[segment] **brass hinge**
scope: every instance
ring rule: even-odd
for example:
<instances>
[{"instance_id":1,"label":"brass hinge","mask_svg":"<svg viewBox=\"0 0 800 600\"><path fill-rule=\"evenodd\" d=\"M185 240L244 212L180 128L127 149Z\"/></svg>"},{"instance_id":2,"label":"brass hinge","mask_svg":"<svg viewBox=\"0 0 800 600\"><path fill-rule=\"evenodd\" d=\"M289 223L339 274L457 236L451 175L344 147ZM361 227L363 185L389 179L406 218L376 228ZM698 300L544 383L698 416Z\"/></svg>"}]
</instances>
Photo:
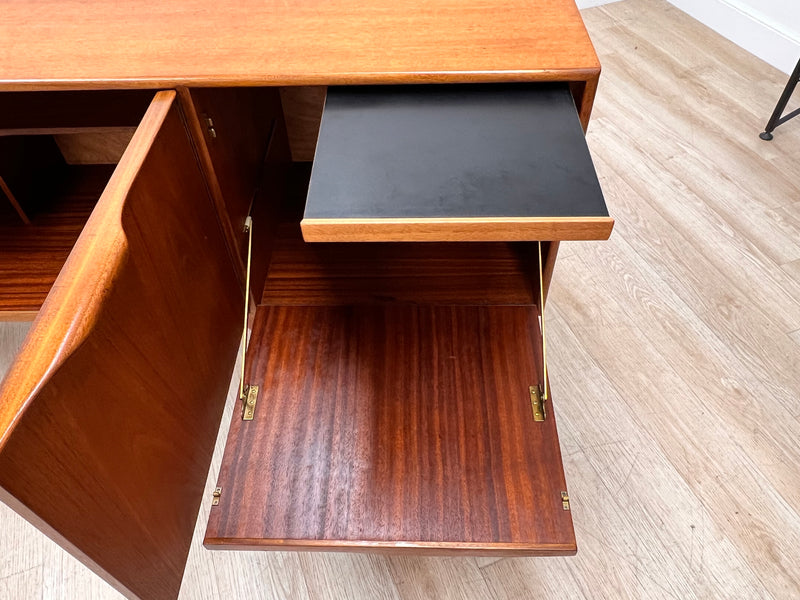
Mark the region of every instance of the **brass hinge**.
<instances>
[{"instance_id":1,"label":"brass hinge","mask_svg":"<svg viewBox=\"0 0 800 600\"><path fill-rule=\"evenodd\" d=\"M562 505L562 509L565 511L570 511L570 499L567 492L562 490L561 495Z\"/></svg>"},{"instance_id":2,"label":"brass hinge","mask_svg":"<svg viewBox=\"0 0 800 600\"><path fill-rule=\"evenodd\" d=\"M212 117L207 116L204 118L207 128L207 130L211 138L213 139L217 138L217 134Z\"/></svg>"},{"instance_id":3,"label":"brass hinge","mask_svg":"<svg viewBox=\"0 0 800 600\"><path fill-rule=\"evenodd\" d=\"M539 386L529 386L530 397L533 414L533 418L535 422L543 422L546 418L545 399Z\"/></svg>"},{"instance_id":4,"label":"brass hinge","mask_svg":"<svg viewBox=\"0 0 800 600\"><path fill-rule=\"evenodd\" d=\"M222 489L221 487L216 487L212 495L212 506L216 506L219 505Z\"/></svg>"},{"instance_id":5,"label":"brass hinge","mask_svg":"<svg viewBox=\"0 0 800 600\"><path fill-rule=\"evenodd\" d=\"M541 349L542 353L542 377L540 385L536 386L530 386L531 404L532 403L534 422L543 422L546 418L546 413L545 404L549 400L547 358L546 332L545 321L545 309L543 270L543 254L541 240L538 243L538 273L540 298L539 313L542 345Z\"/></svg>"},{"instance_id":6,"label":"brass hinge","mask_svg":"<svg viewBox=\"0 0 800 600\"><path fill-rule=\"evenodd\" d=\"M249 385L244 389L244 393L242 399L244 404L243 411L242 420L247 421L252 421L253 419L259 390L259 386L255 385Z\"/></svg>"},{"instance_id":7,"label":"brass hinge","mask_svg":"<svg viewBox=\"0 0 800 600\"><path fill-rule=\"evenodd\" d=\"M254 417L254 413L258 394L259 387L255 385L245 385L245 362L246 356L250 285L251 260L252 256L253 222L249 215L245 220L244 229L244 233L248 234L247 258L245 280L244 317L241 344L241 375L239 393L240 400L244 403L242 417L243 421L252 421Z\"/></svg>"}]
</instances>

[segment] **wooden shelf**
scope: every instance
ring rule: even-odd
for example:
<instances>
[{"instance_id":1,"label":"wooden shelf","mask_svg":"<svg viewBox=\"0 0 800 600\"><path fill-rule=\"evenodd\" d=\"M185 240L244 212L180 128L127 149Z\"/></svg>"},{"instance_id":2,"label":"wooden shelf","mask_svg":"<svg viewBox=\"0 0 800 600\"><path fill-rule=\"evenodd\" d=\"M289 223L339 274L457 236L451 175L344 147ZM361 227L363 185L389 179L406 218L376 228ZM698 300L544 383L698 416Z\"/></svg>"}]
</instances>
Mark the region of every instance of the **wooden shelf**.
<instances>
[{"instance_id":1,"label":"wooden shelf","mask_svg":"<svg viewBox=\"0 0 800 600\"><path fill-rule=\"evenodd\" d=\"M50 186L51 196L37 200L36 212L32 215L30 224L24 224L8 205L0 214L0 271L3 275L0 281L0 320L32 320L39 310L64 264L114 169L114 165L95 165L91 166L67 166L59 172L59 178Z\"/></svg>"},{"instance_id":2,"label":"wooden shelf","mask_svg":"<svg viewBox=\"0 0 800 600\"><path fill-rule=\"evenodd\" d=\"M533 422L528 386L537 384L540 346L536 307L482 306L419 306L391 304L329 307L267 306L257 310L247 363L248 381L261 387L254 421L234 416L218 481L222 490L219 505L212 508L205 541L207 547L414 551L419 552L541 555L574 553L576 548L570 512L562 509L561 492L566 490L552 406L545 422Z\"/></svg>"}]
</instances>

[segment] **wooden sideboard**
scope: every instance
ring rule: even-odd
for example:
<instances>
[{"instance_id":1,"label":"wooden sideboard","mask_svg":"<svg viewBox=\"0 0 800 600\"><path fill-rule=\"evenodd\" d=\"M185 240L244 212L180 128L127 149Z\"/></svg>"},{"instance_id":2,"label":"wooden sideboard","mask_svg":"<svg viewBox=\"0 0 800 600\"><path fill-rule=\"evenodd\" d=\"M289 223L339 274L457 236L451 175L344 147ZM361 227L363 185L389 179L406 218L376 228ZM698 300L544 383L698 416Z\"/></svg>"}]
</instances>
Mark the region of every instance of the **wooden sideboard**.
<instances>
[{"instance_id":1,"label":"wooden sideboard","mask_svg":"<svg viewBox=\"0 0 800 600\"><path fill-rule=\"evenodd\" d=\"M241 2L225 6L203 0L72 3L3 3L0 54L0 319L36 319L0 390L0 498L130 598L177 598L201 497L214 494L205 541L207 548L337 550L455 554L572 555L576 545L546 371L544 304L560 241L608 238L612 227L583 139L601 69L573 0L388 2ZM242 381L243 395L231 426L216 490L203 489L247 313L251 327Z\"/></svg>"}]
</instances>

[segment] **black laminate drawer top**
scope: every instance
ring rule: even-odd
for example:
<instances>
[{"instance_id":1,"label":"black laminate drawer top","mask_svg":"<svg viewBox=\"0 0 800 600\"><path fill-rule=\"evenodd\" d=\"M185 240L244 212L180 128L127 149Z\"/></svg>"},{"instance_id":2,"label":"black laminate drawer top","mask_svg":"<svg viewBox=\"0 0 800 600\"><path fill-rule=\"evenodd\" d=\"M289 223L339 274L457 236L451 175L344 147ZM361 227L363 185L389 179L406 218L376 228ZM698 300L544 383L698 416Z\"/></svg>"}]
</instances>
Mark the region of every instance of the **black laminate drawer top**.
<instances>
[{"instance_id":1,"label":"black laminate drawer top","mask_svg":"<svg viewBox=\"0 0 800 600\"><path fill-rule=\"evenodd\" d=\"M305 238L313 241L398 239L398 234L413 239L585 239L608 237L613 223L607 211L568 84L545 84L485 85L442 85L331 87L328 91L311 178L303 226ZM423 232L423 238L415 237L415 232Z\"/></svg>"}]
</instances>

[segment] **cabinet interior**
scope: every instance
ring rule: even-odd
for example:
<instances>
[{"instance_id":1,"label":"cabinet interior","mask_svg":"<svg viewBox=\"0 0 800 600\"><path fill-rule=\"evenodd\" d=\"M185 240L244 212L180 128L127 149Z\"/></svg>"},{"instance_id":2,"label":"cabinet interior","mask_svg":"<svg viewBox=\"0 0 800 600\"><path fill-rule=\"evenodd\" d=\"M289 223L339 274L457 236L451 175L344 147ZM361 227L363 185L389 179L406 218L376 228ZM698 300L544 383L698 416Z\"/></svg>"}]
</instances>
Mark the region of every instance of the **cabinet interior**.
<instances>
[{"instance_id":1,"label":"cabinet interior","mask_svg":"<svg viewBox=\"0 0 800 600\"><path fill-rule=\"evenodd\" d=\"M40 308L102 193L153 96L152 92L20 92L0 95L0 199L0 271L3 275L0 311L7 318L32 319Z\"/></svg>"},{"instance_id":2,"label":"cabinet interior","mask_svg":"<svg viewBox=\"0 0 800 600\"><path fill-rule=\"evenodd\" d=\"M539 311L538 244L505 242L333 243L304 242L300 228L311 165L292 165L275 227L271 231L269 263L247 350L245 382L260 389L254 420L245 422L235 410L217 485L220 494L209 519L205 542L208 548L262 548L402 550L404 545L424 553L468 552L537 555L575 552L571 516L561 507L561 492L566 491L552 409L545 424L533 422L529 389L543 381Z\"/></svg>"},{"instance_id":3,"label":"cabinet interior","mask_svg":"<svg viewBox=\"0 0 800 600\"><path fill-rule=\"evenodd\" d=\"M300 227L311 168L311 163L299 163L292 166L288 174L287 192L278 211L277 226L266 234L272 236L268 271L260 301L260 305L348 305L400 303L424 304L497 305L533 305L538 301L538 251L536 243L524 242L304 242Z\"/></svg>"}]
</instances>

